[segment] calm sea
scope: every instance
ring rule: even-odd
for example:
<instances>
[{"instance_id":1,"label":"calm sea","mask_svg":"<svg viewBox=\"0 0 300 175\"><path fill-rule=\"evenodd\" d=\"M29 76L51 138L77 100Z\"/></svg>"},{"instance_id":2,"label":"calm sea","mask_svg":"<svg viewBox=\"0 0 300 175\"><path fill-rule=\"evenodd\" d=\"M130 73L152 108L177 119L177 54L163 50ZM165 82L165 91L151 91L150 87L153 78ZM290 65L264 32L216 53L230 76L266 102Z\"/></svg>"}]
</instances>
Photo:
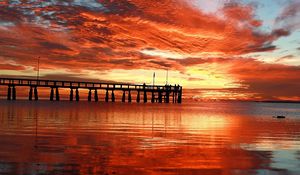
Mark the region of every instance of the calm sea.
<instances>
[{"instance_id":1,"label":"calm sea","mask_svg":"<svg viewBox=\"0 0 300 175\"><path fill-rule=\"evenodd\" d=\"M168 104L136 104L80 102L56 102L40 101L36 102L20 101L12 102L0 101L0 174L123 174L197 174L204 175L257 174L262 175L275 174L300 174L300 104L245 103L212 102L188 103L180 105ZM286 115L287 119L274 119L273 115Z\"/></svg>"}]
</instances>

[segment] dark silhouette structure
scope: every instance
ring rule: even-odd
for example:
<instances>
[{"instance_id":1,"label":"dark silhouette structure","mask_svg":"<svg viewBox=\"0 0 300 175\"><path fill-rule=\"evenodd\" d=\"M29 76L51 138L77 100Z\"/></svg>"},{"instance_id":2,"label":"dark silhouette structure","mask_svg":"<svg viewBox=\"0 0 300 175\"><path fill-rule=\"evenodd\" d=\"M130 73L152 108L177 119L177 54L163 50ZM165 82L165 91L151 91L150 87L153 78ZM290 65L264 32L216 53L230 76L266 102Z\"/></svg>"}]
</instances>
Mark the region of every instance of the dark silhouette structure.
<instances>
[{"instance_id":1,"label":"dark silhouette structure","mask_svg":"<svg viewBox=\"0 0 300 175\"><path fill-rule=\"evenodd\" d=\"M161 103L170 103L170 96L172 99L172 103L182 103L182 86L177 85L173 86L169 85L161 86L145 85L147 84L139 85L133 84L111 83L89 82L69 81L51 80L29 79L5 78L0 78L0 85L6 86L8 87L7 94L7 100L17 100L17 94L16 87L18 86L29 87L29 91L28 100L38 100L38 87L48 87L50 90L50 101L60 101L59 88L66 88L70 89L70 96L69 100L72 101L74 100L79 101L80 99L79 89L88 89L88 101L92 101L99 102L98 94L98 90L106 90L104 102L115 102L115 91L122 91L123 93L121 101L126 103L126 94L127 96L127 102L131 102L136 98L132 99L131 92L136 91L137 93L136 102L140 104L140 97L142 92L143 102L146 103L148 102L148 98L147 94L151 95L151 104L156 102Z\"/></svg>"}]
</instances>

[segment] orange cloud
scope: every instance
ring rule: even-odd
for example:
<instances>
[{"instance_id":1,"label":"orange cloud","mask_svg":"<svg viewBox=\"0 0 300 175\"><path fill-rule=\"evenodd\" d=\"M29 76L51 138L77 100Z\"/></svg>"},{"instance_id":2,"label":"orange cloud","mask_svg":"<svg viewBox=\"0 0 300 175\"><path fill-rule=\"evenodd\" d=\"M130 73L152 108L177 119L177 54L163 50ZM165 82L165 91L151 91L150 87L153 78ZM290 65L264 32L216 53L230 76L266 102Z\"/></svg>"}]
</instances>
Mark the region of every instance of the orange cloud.
<instances>
[{"instance_id":1,"label":"orange cloud","mask_svg":"<svg viewBox=\"0 0 300 175\"><path fill-rule=\"evenodd\" d=\"M240 92L247 93L249 98L272 98L285 97L289 98L299 95L296 91L292 94L291 90L300 87L295 82L299 80L299 67L264 63L250 58L243 58L244 54L263 52L270 52L278 49L274 43L278 38L290 35L290 28L279 27L269 32L261 31L262 21L255 16L255 8L251 5L239 3L234 3L224 6L218 14L205 13L199 9L193 7L186 1L165 0L161 1L143 0L126 0L112 1L102 0L90 2L69 0L71 1L52 1L47 3L40 1L22 1L15 3L3 0L0 4L0 56L21 66L17 67L1 66L6 70L21 70L28 69L33 72L38 56L41 61L41 69L50 71L65 70L71 73L76 73L80 76L86 76L85 72L97 72L93 74L104 74L108 71L119 70L163 70L168 69L174 72L181 72L180 78L191 88L195 81L200 82L207 81L209 76L205 79L197 75L190 75L195 66L203 65L218 68L223 71L214 77L218 87L222 87L226 90L231 86L219 84L229 82L236 83L234 88L240 88ZM279 21L288 18L292 18L290 13L284 11ZM211 70L205 73L211 74ZM207 86L214 82L208 82Z\"/></svg>"},{"instance_id":2,"label":"orange cloud","mask_svg":"<svg viewBox=\"0 0 300 175\"><path fill-rule=\"evenodd\" d=\"M22 66L18 65L4 64L0 64L0 70L25 70L26 68L25 67L21 65Z\"/></svg>"},{"instance_id":3,"label":"orange cloud","mask_svg":"<svg viewBox=\"0 0 300 175\"><path fill-rule=\"evenodd\" d=\"M207 98L211 98L217 96L217 98L226 99L229 97L233 97L239 99L249 100L253 99L262 100L278 100L289 99L300 100L300 92L295 89L300 89L300 67L266 63L250 58L231 58L233 59L225 58L217 58L213 59L204 60L198 59L193 59L179 60L184 65L191 65L191 64L200 66L207 63L216 65L220 69L226 70L226 77L233 77L242 86L235 88L211 89L203 89L199 91L195 95L203 94L203 93L207 95ZM220 94L226 94L223 96Z\"/></svg>"}]
</instances>

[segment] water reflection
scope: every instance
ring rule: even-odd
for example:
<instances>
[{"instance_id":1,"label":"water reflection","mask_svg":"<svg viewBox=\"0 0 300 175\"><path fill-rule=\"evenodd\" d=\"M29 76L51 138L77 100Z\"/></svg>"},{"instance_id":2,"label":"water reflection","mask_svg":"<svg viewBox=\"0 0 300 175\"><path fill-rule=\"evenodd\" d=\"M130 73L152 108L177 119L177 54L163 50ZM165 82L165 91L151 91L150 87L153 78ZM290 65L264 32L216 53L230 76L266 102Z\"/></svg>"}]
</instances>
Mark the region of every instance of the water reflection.
<instances>
[{"instance_id":1,"label":"water reflection","mask_svg":"<svg viewBox=\"0 0 300 175\"><path fill-rule=\"evenodd\" d=\"M299 167L300 138L300 114L299 105L286 106L286 104L263 104L249 103L217 103L174 105L140 104L112 104L83 102L79 103L61 102L12 102L0 101L0 173L17 174L296 174L300 171ZM281 110L288 109L290 116L285 120L278 120L271 117L277 110L279 106Z\"/></svg>"}]
</instances>

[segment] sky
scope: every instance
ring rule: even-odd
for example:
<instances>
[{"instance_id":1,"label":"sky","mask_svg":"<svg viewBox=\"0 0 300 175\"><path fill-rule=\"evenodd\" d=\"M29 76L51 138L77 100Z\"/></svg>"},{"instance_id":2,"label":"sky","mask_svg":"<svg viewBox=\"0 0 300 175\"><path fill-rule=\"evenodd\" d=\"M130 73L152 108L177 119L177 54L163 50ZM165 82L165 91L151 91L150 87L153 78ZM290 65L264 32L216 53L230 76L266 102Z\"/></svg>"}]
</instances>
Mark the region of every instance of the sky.
<instances>
[{"instance_id":1,"label":"sky","mask_svg":"<svg viewBox=\"0 0 300 175\"><path fill-rule=\"evenodd\" d=\"M40 77L48 79L110 81L143 84L152 84L152 74L156 74L155 84L166 84L166 76L168 71L168 84L181 84L184 89L184 97L199 100L216 100L220 99L241 100L300 100L300 0L294 0L183 0L49 0L0 0L0 77L36 77L37 60L40 59Z\"/></svg>"}]
</instances>

